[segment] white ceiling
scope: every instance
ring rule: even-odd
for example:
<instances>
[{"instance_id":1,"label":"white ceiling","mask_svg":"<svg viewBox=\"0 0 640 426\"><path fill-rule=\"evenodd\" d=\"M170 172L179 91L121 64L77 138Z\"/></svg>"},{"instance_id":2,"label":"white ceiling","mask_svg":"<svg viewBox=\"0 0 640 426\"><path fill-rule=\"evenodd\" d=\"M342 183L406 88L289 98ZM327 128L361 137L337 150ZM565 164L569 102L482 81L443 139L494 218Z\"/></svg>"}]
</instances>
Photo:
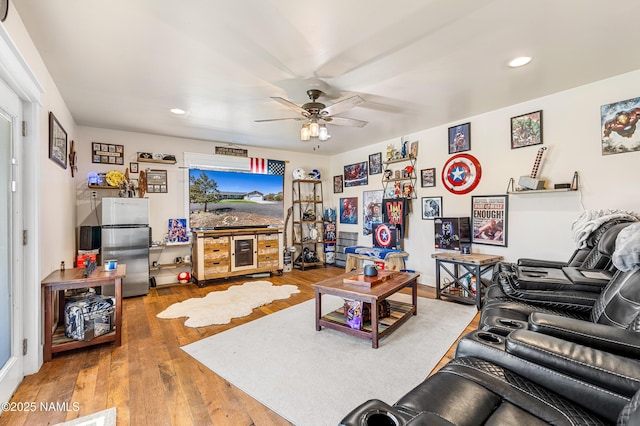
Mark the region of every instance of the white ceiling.
<instances>
[{"instance_id":1,"label":"white ceiling","mask_svg":"<svg viewBox=\"0 0 640 426\"><path fill-rule=\"evenodd\" d=\"M640 1L629 1L616 7L601 0L327 0L320 2L286 0L12 0L78 125L307 152L334 154L460 120L465 118L640 68L640 55L636 46ZM300 142L299 137L300 122L295 120L255 123L256 119L293 117L297 114L269 98L277 95L300 105L307 101L306 89L320 88L329 95L319 101L329 104L357 93L366 102L340 115L370 122L363 128L329 125L332 138L326 142ZM533 62L524 68L510 69L506 62L519 55L534 56ZM176 107L190 111L186 117L173 116L168 109Z\"/></svg>"}]
</instances>

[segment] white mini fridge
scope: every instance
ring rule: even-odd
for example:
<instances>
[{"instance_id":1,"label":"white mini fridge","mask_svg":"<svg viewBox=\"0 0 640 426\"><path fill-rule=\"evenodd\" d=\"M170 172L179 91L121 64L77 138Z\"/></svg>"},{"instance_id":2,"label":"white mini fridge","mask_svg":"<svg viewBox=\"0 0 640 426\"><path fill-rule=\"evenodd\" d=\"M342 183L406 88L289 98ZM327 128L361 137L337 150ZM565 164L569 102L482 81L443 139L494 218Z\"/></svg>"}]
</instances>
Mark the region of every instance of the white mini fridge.
<instances>
[{"instance_id":1,"label":"white mini fridge","mask_svg":"<svg viewBox=\"0 0 640 426\"><path fill-rule=\"evenodd\" d=\"M144 198L102 198L102 229L101 233L102 253L102 259L103 263L109 260L117 260L118 264L126 264L126 275L123 281L123 297L139 296L149 294L149 200ZM103 287L103 294L110 295L114 291L112 286Z\"/></svg>"}]
</instances>

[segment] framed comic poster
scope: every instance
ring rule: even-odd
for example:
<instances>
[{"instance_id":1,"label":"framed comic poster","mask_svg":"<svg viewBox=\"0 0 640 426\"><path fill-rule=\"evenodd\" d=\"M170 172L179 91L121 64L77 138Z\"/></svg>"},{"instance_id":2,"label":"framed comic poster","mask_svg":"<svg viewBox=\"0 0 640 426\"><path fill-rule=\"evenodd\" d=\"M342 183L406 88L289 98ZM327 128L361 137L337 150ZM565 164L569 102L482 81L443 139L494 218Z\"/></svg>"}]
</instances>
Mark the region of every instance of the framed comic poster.
<instances>
[{"instance_id":1,"label":"framed comic poster","mask_svg":"<svg viewBox=\"0 0 640 426\"><path fill-rule=\"evenodd\" d=\"M542 135L542 110L537 111L511 118L511 149L521 148L522 147L543 144Z\"/></svg>"},{"instance_id":2,"label":"framed comic poster","mask_svg":"<svg viewBox=\"0 0 640 426\"><path fill-rule=\"evenodd\" d=\"M333 192L336 193L342 193L343 191L343 175L338 175L333 177Z\"/></svg>"},{"instance_id":3,"label":"framed comic poster","mask_svg":"<svg viewBox=\"0 0 640 426\"><path fill-rule=\"evenodd\" d=\"M451 127L448 130L448 140L449 154L453 154L470 150L470 123L463 124Z\"/></svg>"},{"instance_id":4,"label":"framed comic poster","mask_svg":"<svg viewBox=\"0 0 640 426\"><path fill-rule=\"evenodd\" d=\"M442 216L442 197L422 197L422 219L425 220L437 218Z\"/></svg>"},{"instance_id":5,"label":"framed comic poster","mask_svg":"<svg viewBox=\"0 0 640 426\"><path fill-rule=\"evenodd\" d=\"M347 198L340 198L340 223L347 224L358 224L358 197L349 197Z\"/></svg>"},{"instance_id":6,"label":"framed comic poster","mask_svg":"<svg viewBox=\"0 0 640 426\"><path fill-rule=\"evenodd\" d=\"M471 242L477 244L483 244L496 246L507 247L508 238L508 195L494 195L490 196L472 196L472 205L471 220L472 238Z\"/></svg>"},{"instance_id":7,"label":"framed comic poster","mask_svg":"<svg viewBox=\"0 0 640 426\"><path fill-rule=\"evenodd\" d=\"M378 223L383 221L382 212L382 208L383 190L375 190L371 191L363 191L363 208L362 212L363 216L363 236L371 235L373 231L373 224Z\"/></svg>"},{"instance_id":8,"label":"framed comic poster","mask_svg":"<svg viewBox=\"0 0 640 426\"><path fill-rule=\"evenodd\" d=\"M638 132L636 126L640 117L640 98L634 98L601 106L601 125L602 155L607 155L640 151L640 132Z\"/></svg>"},{"instance_id":9,"label":"framed comic poster","mask_svg":"<svg viewBox=\"0 0 640 426\"><path fill-rule=\"evenodd\" d=\"M382 154L383 153L379 152L374 154L369 155L369 175L379 174L382 173Z\"/></svg>"},{"instance_id":10,"label":"framed comic poster","mask_svg":"<svg viewBox=\"0 0 640 426\"><path fill-rule=\"evenodd\" d=\"M421 172L421 187L435 187L436 185L435 168L430 168L428 169L422 169Z\"/></svg>"},{"instance_id":11,"label":"framed comic poster","mask_svg":"<svg viewBox=\"0 0 640 426\"><path fill-rule=\"evenodd\" d=\"M344 166L344 186L347 187L366 185L368 184L368 175L367 162L362 162L353 164Z\"/></svg>"}]
</instances>

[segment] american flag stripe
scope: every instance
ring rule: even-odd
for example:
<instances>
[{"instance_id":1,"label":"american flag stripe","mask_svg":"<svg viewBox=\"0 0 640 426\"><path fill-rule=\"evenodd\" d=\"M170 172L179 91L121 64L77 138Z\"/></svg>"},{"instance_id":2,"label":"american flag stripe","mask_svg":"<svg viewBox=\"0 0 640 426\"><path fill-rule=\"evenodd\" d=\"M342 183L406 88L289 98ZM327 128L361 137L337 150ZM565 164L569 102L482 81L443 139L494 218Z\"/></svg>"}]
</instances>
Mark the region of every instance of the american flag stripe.
<instances>
[{"instance_id":1,"label":"american flag stripe","mask_svg":"<svg viewBox=\"0 0 640 426\"><path fill-rule=\"evenodd\" d=\"M265 174L267 171L266 166L267 162L266 159L262 158L250 158L251 162L251 171L252 173Z\"/></svg>"}]
</instances>

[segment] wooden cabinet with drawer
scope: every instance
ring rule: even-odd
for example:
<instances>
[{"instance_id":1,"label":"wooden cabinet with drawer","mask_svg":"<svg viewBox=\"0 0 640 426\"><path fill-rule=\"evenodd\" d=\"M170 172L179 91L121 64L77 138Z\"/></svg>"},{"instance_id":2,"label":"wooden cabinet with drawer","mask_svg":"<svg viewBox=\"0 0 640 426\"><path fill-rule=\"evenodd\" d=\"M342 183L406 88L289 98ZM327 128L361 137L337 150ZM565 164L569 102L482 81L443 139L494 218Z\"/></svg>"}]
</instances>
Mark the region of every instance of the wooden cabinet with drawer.
<instances>
[{"instance_id":1,"label":"wooden cabinet with drawer","mask_svg":"<svg viewBox=\"0 0 640 426\"><path fill-rule=\"evenodd\" d=\"M204 249L202 258L203 264L204 279L208 279L215 278L221 274L227 274L230 270L230 251L229 236L222 236L220 237L205 237L203 240Z\"/></svg>"},{"instance_id":2,"label":"wooden cabinet with drawer","mask_svg":"<svg viewBox=\"0 0 640 426\"><path fill-rule=\"evenodd\" d=\"M282 230L271 228L253 228L249 229L219 230L194 231L193 274L193 281L199 285L204 285L205 281L232 276L268 272L276 272L281 273L283 268L282 239ZM256 255L250 256L240 255L239 249L246 251L253 251ZM252 249L247 245L253 245Z\"/></svg>"},{"instance_id":3,"label":"wooden cabinet with drawer","mask_svg":"<svg viewBox=\"0 0 640 426\"><path fill-rule=\"evenodd\" d=\"M258 268L272 268L276 269L283 268L280 264L281 253L280 238L280 234L276 233L271 234L258 234L258 256L257 260L258 264Z\"/></svg>"}]
</instances>

